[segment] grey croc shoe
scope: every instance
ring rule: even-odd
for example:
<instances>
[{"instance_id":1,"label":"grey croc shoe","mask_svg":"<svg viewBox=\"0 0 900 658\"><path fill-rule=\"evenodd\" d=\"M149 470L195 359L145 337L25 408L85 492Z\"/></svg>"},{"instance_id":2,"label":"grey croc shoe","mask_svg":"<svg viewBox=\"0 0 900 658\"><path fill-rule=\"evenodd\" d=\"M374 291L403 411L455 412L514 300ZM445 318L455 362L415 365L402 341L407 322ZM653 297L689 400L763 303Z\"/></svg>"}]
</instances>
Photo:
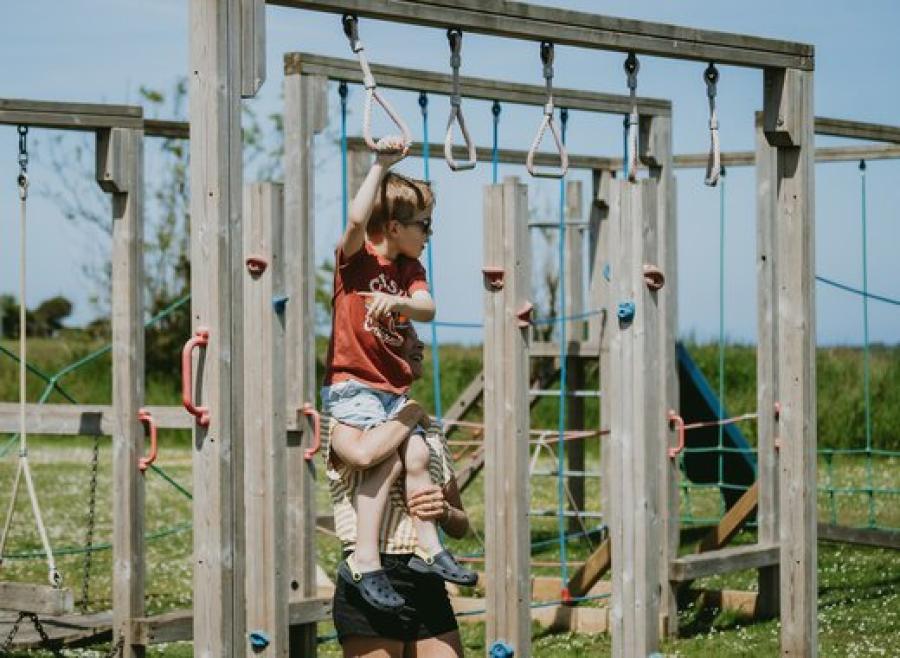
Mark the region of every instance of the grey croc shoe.
<instances>
[{"instance_id":1,"label":"grey croc shoe","mask_svg":"<svg viewBox=\"0 0 900 658\"><path fill-rule=\"evenodd\" d=\"M443 550L432 556L422 556L417 552L410 560L408 565L411 570L424 574L432 574L440 577L444 580L451 583L468 586L474 586L478 580L476 573L460 565L449 551Z\"/></svg>"},{"instance_id":2,"label":"grey croc shoe","mask_svg":"<svg viewBox=\"0 0 900 658\"><path fill-rule=\"evenodd\" d=\"M386 612L396 612L404 606L405 600L395 591L383 569L370 572L361 573L353 569L346 559L339 564L338 575L348 584L356 588L367 603L378 610Z\"/></svg>"}]
</instances>

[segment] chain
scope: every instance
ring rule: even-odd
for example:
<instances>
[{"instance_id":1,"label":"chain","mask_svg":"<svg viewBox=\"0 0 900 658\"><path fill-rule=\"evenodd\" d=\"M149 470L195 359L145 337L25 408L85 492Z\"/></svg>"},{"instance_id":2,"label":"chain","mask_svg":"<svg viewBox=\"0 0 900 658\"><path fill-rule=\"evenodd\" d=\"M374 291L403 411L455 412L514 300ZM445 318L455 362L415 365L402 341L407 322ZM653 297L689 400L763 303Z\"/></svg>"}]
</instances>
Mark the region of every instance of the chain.
<instances>
[{"instance_id":1,"label":"chain","mask_svg":"<svg viewBox=\"0 0 900 658\"><path fill-rule=\"evenodd\" d=\"M23 201L27 198L28 182L27 170L29 159L27 148L27 141L28 127L21 124L18 128L18 157L19 173L17 179L19 190L20 199Z\"/></svg>"},{"instance_id":2,"label":"chain","mask_svg":"<svg viewBox=\"0 0 900 658\"><path fill-rule=\"evenodd\" d=\"M120 634L116 642L112 646L109 652L105 656L104 658L116 658L117 656L121 656L124 645L124 635Z\"/></svg>"},{"instance_id":3,"label":"chain","mask_svg":"<svg viewBox=\"0 0 900 658\"><path fill-rule=\"evenodd\" d=\"M31 620L34 627L41 639L42 645L46 647L55 656L62 656L61 652L51 645L51 641L42 624L37 614L31 613L25 613Z\"/></svg>"},{"instance_id":4,"label":"chain","mask_svg":"<svg viewBox=\"0 0 900 658\"><path fill-rule=\"evenodd\" d=\"M0 644L0 655L7 655L12 646L13 641L18 632L21 621L29 614L25 612L20 612L16 620L13 624L5 640L1 646Z\"/></svg>"},{"instance_id":5,"label":"chain","mask_svg":"<svg viewBox=\"0 0 900 658\"><path fill-rule=\"evenodd\" d=\"M79 606L81 612L86 614L88 607L91 570L93 550L93 542L95 526L96 495L98 474L99 454L99 436L95 436L91 464L91 476L89 490L89 502L86 535L85 540L85 554L83 572L81 598Z\"/></svg>"}]
</instances>

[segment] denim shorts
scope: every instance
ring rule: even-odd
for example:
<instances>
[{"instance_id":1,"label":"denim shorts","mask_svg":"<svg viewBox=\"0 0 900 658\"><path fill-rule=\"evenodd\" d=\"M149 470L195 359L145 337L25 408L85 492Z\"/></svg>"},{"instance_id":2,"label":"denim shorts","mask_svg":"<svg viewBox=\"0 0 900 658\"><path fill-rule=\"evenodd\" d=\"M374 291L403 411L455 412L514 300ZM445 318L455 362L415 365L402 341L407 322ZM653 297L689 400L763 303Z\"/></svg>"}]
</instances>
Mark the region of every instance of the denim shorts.
<instances>
[{"instance_id":1,"label":"denim shorts","mask_svg":"<svg viewBox=\"0 0 900 658\"><path fill-rule=\"evenodd\" d=\"M354 380L353 379L323 387L320 392L324 411L341 423L365 430L382 423L393 417L407 401L407 396L378 390Z\"/></svg>"}]
</instances>

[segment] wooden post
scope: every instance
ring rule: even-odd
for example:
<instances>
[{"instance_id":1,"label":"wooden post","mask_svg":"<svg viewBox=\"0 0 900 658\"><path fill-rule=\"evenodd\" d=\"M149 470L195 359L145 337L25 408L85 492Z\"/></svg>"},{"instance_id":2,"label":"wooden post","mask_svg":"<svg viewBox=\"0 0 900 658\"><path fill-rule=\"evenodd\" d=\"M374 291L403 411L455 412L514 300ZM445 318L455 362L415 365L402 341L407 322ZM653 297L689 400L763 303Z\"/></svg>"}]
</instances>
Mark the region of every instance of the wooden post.
<instances>
[{"instance_id":1,"label":"wooden post","mask_svg":"<svg viewBox=\"0 0 900 658\"><path fill-rule=\"evenodd\" d=\"M636 183L619 182L613 189L619 195L620 211L610 228L612 296L609 300L611 335L609 358L611 387L605 392L610 399L610 445L606 474L609 478L610 524L612 543L612 597L610 617L613 639L613 656L628 658L646 656L658 649L660 592L659 545L662 538L658 508L661 460L666 458L664 447L665 420L661 412L659 379L660 356L658 300L663 291L651 292L643 282L643 263L657 257L657 182L649 178Z\"/></svg>"},{"instance_id":2,"label":"wooden post","mask_svg":"<svg viewBox=\"0 0 900 658\"><path fill-rule=\"evenodd\" d=\"M352 149L348 151L348 162L347 166L348 170L347 178L348 182L348 196L351 200L361 185L371 166L372 162L372 156L371 151Z\"/></svg>"},{"instance_id":3,"label":"wooden post","mask_svg":"<svg viewBox=\"0 0 900 658\"><path fill-rule=\"evenodd\" d=\"M305 403L316 405L318 395L315 371L315 284L316 264L314 258L314 184L315 174L314 135L324 129L327 116L327 83L323 77L300 75L298 62L285 58L285 103L284 121L285 139L285 213L284 236L286 267L285 295L289 298L285 309L286 339L286 404L305 430L300 434L291 433L287 440L288 487L287 526L289 552L288 569L292 600L312 598L316 595L316 547L315 462L305 460L304 453L312 438L312 424L300 411ZM316 624L307 624L290 627L290 656L316 656Z\"/></svg>"},{"instance_id":4,"label":"wooden post","mask_svg":"<svg viewBox=\"0 0 900 658\"><path fill-rule=\"evenodd\" d=\"M484 209L484 266L503 269L502 280L485 275L484 407L485 437L485 517L490 520L485 529L486 604L488 611L486 645L488 652L495 641L502 640L510 644L518 657L531 655L530 596L530 542L528 513L530 501L528 465L529 445L528 362L529 326L517 316L530 304L530 291L527 187L514 177L508 177L502 184L486 186Z\"/></svg>"},{"instance_id":5,"label":"wooden post","mask_svg":"<svg viewBox=\"0 0 900 658\"><path fill-rule=\"evenodd\" d=\"M679 409L679 393L676 354L678 285L677 268L677 212L672 143L672 118L661 117L642 117L640 125L640 158L649 168L651 178L657 181L657 249L654 261L647 263L661 268L665 278L664 287L657 295L659 319L658 324L658 366L659 406L656 413L664 417L670 409ZM676 585L669 582L669 562L677 558L680 540L680 473L677 459L669 459L667 448L677 442L675 432L669 432L663 423L663 432L654 443L664 456L658 461L659 509L662 531L659 552L660 583L662 587L660 603L661 634L675 637L678 630Z\"/></svg>"},{"instance_id":6,"label":"wooden post","mask_svg":"<svg viewBox=\"0 0 900 658\"><path fill-rule=\"evenodd\" d=\"M775 388L781 408L773 429L780 442L778 493L780 557L781 650L783 656L811 657L817 655L816 437L814 227L814 147L813 72L792 69L766 69L764 77L764 131L770 145L777 147L771 191L776 197L772 228L772 242L774 246L775 306L774 362L778 364Z\"/></svg>"},{"instance_id":7,"label":"wooden post","mask_svg":"<svg viewBox=\"0 0 900 658\"><path fill-rule=\"evenodd\" d=\"M260 649L247 645L244 653L248 656L286 657L288 653L288 598L286 516L287 492L284 335L284 304L280 303L284 293L283 227L284 210L282 185L260 183L246 186L244 204L244 253L246 266L244 272L244 354L245 436L250 438L254 448L244 452L246 559L246 627L248 633L261 632L269 639L269 645Z\"/></svg>"},{"instance_id":8,"label":"wooden post","mask_svg":"<svg viewBox=\"0 0 900 658\"><path fill-rule=\"evenodd\" d=\"M246 98L253 98L264 83L266 78L265 27L265 0L240 0L242 16L241 25L241 51L240 55L241 75L241 95Z\"/></svg>"},{"instance_id":9,"label":"wooden post","mask_svg":"<svg viewBox=\"0 0 900 658\"><path fill-rule=\"evenodd\" d=\"M565 234L566 274L565 287L566 295L565 304L567 316L575 316L584 312L584 278L583 274L584 252L584 232L580 226L567 226ZM566 185L566 221L576 221L581 218L582 194L582 181L568 181ZM569 397L566 401L566 429L583 430L585 426L584 414L585 402L584 397ZM587 439L566 443L567 465L560 463L560 468L581 472L585 471L585 444ZM579 356L567 358L567 389L571 391L585 389L584 358ZM585 479L583 475L574 475L565 478L573 499L565 506L575 512L585 511ZM585 321L566 322L566 331L568 344L576 346L585 340ZM569 529L574 532L581 530L583 520L573 516L569 521Z\"/></svg>"},{"instance_id":10,"label":"wooden post","mask_svg":"<svg viewBox=\"0 0 900 658\"><path fill-rule=\"evenodd\" d=\"M775 276L775 246L773 242L776 211L776 198L777 148L770 145L763 129L762 115L758 113L755 121L757 190L757 259L756 263L758 296L757 381L758 417L757 468L758 504L757 519L759 544L778 544L778 453L775 447L775 433L776 425L774 409L777 399L778 367L776 343L778 319L775 303L778 295ZM758 573L758 606L761 616L771 616L777 614L779 607L779 566L760 569Z\"/></svg>"},{"instance_id":11,"label":"wooden post","mask_svg":"<svg viewBox=\"0 0 900 658\"><path fill-rule=\"evenodd\" d=\"M96 178L102 189L112 195L112 314L113 497L113 641L124 635L123 658L135 658L144 655L144 648L133 644L129 620L144 615L145 548L144 543L144 481L137 467L139 458L143 453L144 431L136 415L144 399L143 209L143 130L114 128L98 132Z\"/></svg>"},{"instance_id":12,"label":"wooden post","mask_svg":"<svg viewBox=\"0 0 900 658\"><path fill-rule=\"evenodd\" d=\"M209 408L209 426L195 425L193 465L194 593L194 656L220 657L243 653L244 623L242 439L243 435L242 316L233 309L240 309L242 296L241 227L242 165L240 114L240 67L241 11L240 0L196 0L190 3L190 107L191 251L192 329L208 328L210 341L194 364L194 403Z\"/></svg>"}]
</instances>

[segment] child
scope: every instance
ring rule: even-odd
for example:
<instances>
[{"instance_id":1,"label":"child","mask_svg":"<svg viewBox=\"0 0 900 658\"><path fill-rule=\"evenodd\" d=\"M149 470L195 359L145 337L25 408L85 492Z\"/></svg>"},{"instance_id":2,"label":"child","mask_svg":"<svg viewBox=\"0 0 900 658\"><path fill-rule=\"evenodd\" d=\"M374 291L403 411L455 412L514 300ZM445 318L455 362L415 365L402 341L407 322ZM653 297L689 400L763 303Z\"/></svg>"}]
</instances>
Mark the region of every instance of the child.
<instances>
[{"instance_id":1,"label":"child","mask_svg":"<svg viewBox=\"0 0 900 658\"><path fill-rule=\"evenodd\" d=\"M376 440L377 431L365 432L386 421L399 422L414 430L424 415L420 406L406 398L413 374L402 352L405 320L431 321L436 310L428 290L424 269L418 260L430 235L433 196L428 184L387 172L390 166L404 157L407 146L398 138L386 138L380 141L380 152L350 206L346 231L337 245L333 303L333 330L326 364L327 371L322 394L324 409L340 422L333 432L332 447L340 455L342 447L356 441ZM370 466L357 493L357 550L340 565L338 575L358 589L365 600L380 610L397 610L405 603L390 584L379 562L378 535L392 482L400 473L399 462L395 459ZM451 582L473 585L477 575L461 567L440 543L435 522L414 519L419 548L409 567L415 570L438 575ZM407 439L403 452L407 464L420 464L422 460L409 458L428 450L421 436L414 434ZM406 469L407 493L430 485L427 469Z\"/></svg>"}]
</instances>

